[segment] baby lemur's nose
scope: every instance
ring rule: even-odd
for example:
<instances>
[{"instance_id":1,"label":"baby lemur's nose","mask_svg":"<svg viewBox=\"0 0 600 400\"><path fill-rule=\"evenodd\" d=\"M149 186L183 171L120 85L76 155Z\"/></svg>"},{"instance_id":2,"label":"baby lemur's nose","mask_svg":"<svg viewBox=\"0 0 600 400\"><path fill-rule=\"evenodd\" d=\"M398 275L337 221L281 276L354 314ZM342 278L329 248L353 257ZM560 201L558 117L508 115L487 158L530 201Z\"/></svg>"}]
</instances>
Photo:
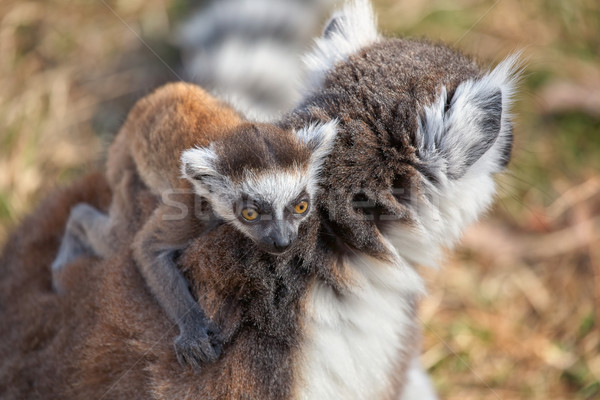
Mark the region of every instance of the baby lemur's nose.
<instances>
[{"instance_id":1,"label":"baby lemur's nose","mask_svg":"<svg viewBox=\"0 0 600 400\"><path fill-rule=\"evenodd\" d=\"M288 238L280 236L276 236L271 238L273 245L273 246L277 251L282 252L287 249L290 245L292 241Z\"/></svg>"},{"instance_id":2,"label":"baby lemur's nose","mask_svg":"<svg viewBox=\"0 0 600 400\"><path fill-rule=\"evenodd\" d=\"M286 251L290 246L297 236L297 232L291 229L284 224L277 220L278 223L273 228L269 234L265 236L261 240L266 247L269 252L276 254L280 254Z\"/></svg>"},{"instance_id":3,"label":"baby lemur's nose","mask_svg":"<svg viewBox=\"0 0 600 400\"><path fill-rule=\"evenodd\" d=\"M262 241L272 250L269 250L276 254L282 253L287 250L290 246L294 239L295 235L289 233L277 232L265 237Z\"/></svg>"}]
</instances>

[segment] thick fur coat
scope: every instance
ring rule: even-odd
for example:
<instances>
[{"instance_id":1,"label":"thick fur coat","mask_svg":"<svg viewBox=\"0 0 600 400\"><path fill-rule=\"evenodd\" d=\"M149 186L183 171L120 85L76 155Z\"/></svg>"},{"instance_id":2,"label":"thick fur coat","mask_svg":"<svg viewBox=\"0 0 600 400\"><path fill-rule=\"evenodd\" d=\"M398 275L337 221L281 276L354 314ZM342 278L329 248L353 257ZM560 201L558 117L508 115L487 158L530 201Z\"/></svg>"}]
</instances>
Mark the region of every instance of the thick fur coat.
<instances>
[{"instance_id":1,"label":"thick fur coat","mask_svg":"<svg viewBox=\"0 0 600 400\"><path fill-rule=\"evenodd\" d=\"M246 269L235 269L235 261L246 256L245 249L223 242L226 232L215 231L196 240L180 257L179 264L194 287L200 302L227 331L235 332L222 358L197 375L178 366L171 345L175 332L147 292L126 248L108 261L82 260L75 264L81 276L65 299L51 297L48 268L69 206L83 200L102 206L92 195L108 192L90 178L63 194L52 196L12 238L3 258L2 326L12 324L2 351L7 360L0 376L0 393L7 398L46 398L50 392L64 398L197 398L396 399L402 396L410 363L419 350L416 303L424 288L413 264L434 264L443 247L452 246L465 226L474 221L491 203L494 193L493 174L503 170L510 156L512 133L509 110L515 82L516 60L510 58L486 73L471 60L442 45L399 39L383 40L377 33L369 3L357 0L333 19L307 60L311 71L303 102L276 124L296 131L309 124L337 120L339 131L333 154L326 163L315 225L310 223L303 250L280 266L262 258L248 260ZM206 269L197 266L214 257L219 269ZM146 199L145 190L133 185L132 198ZM139 218L146 217L144 201L137 201ZM47 299L50 312L39 306L38 298ZM31 237L29 223L41 226ZM48 357L39 367L42 353Z\"/></svg>"},{"instance_id":2,"label":"thick fur coat","mask_svg":"<svg viewBox=\"0 0 600 400\"><path fill-rule=\"evenodd\" d=\"M34 399L61 398L80 399L101 398L122 399L175 398L262 399L289 398L291 376L283 374L266 376L272 362L277 362L284 373L291 371L290 348L298 345L297 317L299 310L290 304L305 285L307 272L285 270L266 276L262 267L271 260L252 260L257 269L239 270L240 260L234 257L252 249L240 247L237 254L230 251L230 242L223 243L223 238L240 234L227 225L207 236L181 258L190 281L213 289L202 291L202 300L208 310L221 309L221 315L214 315L220 325L236 336L224 357L197 374L177 362L172 344L177 332L176 326L170 323L147 289L127 247L109 260L83 258L70 265L66 290L61 296L52 291L48 267L56 253L70 207L81 201L106 209L110 200L110 189L101 175L91 175L67 189L49 196L10 238L0 263L3 277L0 303L2 368L0 372L0 394L3 399ZM143 190L132 195L147 218L153 208L153 196ZM231 292L235 287L240 295L227 304L217 303L221 291ZM279 307L274 303L253 305L253 298L274 298L274 290L287 292L277 296ZM196 268L207 263L223 266L218 270ZM278 285L278 279L286 282L285 289ZM290 274L297 277L294 283L289 278ZM131 223L140 226L133 217Z\"/></svg>"}]
</instances>

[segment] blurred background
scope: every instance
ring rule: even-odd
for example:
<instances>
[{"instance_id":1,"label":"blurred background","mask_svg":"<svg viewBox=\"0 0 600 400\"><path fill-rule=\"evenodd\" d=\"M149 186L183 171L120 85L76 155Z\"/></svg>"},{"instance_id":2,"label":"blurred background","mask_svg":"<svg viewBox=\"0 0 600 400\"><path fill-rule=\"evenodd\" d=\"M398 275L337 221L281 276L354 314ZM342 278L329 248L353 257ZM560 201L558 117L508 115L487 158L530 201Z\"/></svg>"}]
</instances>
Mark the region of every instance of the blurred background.
<instances>
[{"instance_id":1,"label":"blurred background","mask_svg":"<svg viewBox=\"0 0 600 400\"><path fill-rule=\"evenodd\" d=\"M596 0L400 0L374 0L381 29L388 36L423 36L450 44L491 66L513 51L523 48L528 64L515 111L516 124L514 158L508 173L498 178L500 193L495 207L487 217L467 231L462 242L439 270L423 270L430 293L420 310L425 333L422 359L443 399L600 399L600 118L600 3ZM185 78L209 85L224 78L218 76L220 62L226 63L226 55L214 53L215 38L206 33L191 33L184 23L197 7L210 7L209 2L142 0L88 1L84 0L0 1L0 243L46 192L92 169L101 168L106 149L134 101L162 83ZM284 38L277 46L300 51L310 45L309 36L317 34L332 2L279 0L288 7L300 7L294 15L303 15L304 22L295 27L298 36L288 38L280 25ZM283 89L281 97L269 97L275 89L260 94L267 105L292 103L296 95ZM292 70L298 61L292 55L286 61ZM211 19L230 11L214 11L214 5Z\"/></svg>"}]
</instances>

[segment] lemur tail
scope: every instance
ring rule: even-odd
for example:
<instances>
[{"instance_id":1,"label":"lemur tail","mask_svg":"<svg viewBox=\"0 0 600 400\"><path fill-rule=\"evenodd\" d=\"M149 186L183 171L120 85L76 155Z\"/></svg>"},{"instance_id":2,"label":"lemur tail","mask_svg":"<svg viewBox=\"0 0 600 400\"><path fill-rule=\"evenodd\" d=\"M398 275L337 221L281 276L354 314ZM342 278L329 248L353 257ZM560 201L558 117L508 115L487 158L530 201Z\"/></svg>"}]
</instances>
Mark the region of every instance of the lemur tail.
<instances>
[{"instance_id":1,"label":"lemur tail","mask_svg":"<svg viewBox=\"0 0 600 400\"><path fill-rule=\"evenodd\" d=\"M209 5L200 9L176 29L175 40L182 51L184 68L187 80L197 83L232 104L249 118L261 121L272 120L295 105L300 98L299 84L302 78L303 66L301 55L311 42L335 0L212 0Z\"/></svg>"}]
</instances>

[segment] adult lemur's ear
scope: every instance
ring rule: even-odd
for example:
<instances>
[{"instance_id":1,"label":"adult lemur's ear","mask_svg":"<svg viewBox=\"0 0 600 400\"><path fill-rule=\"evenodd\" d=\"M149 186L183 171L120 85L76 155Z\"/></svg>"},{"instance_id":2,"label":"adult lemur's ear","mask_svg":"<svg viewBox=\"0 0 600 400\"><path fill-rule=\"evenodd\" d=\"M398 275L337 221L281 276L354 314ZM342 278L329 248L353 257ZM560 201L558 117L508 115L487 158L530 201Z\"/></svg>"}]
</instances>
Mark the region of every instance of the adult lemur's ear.
<instances>
[{"instance_id":1,"label":"adult lemur's ear","mask_svg":"<svg viewBox=\"0 0 600 400\"><path fill-rule=\"evenodd\" d=\"M216 169L217 154L212 147L196 147L184 151L181 156L181 170L182 176L190 181L197 188L204 192L208 193L212 192L211 186L219 175Z\"/></svg>"},{"instance_id":2,"label":"adult lemur's ear","mask_svg":"<svg viewBox=\"0 0 600 400\"><path fill-rule=\"evenodd\" d=\"M322 38L329 40L333 39L337 35L344 35L345 25L347 19L342 12L338 11L332 15L325 25L325 27L323 30Z\"/></svg>"},{"instance_id":3,"label":"adult lemur's ear","mask_svg":"<svg viewBox=\"0 0 600 400\"><path fill-rule=\"evenodd\" d=\"M415 221L411 229L399 228L389 234L390 239L400 244L407 250L404 255L413 262L425 265L435 265L443 247L451 247L458 239L464 228L474 222L491 204L496 190L493 175L505 168L510 158L512 143L512 127L510 110L521 68L520 55L516 54L504 60L496 68L477 79L465 81L458 85L451 98L443 88L435 102L424 109L419 121L416 138L417 153L422 162L422 188L426 196L415 196L410 203Z\"/></svg>"},{"instance_id":4,"label":"adult lemur's ear","mask_svg":"<svg viewBox=\"0 0 600 400\"><path fill-rule=\"evenodd\" d=\"M352 54L356 53L362 48L375 42L379 39L372 7L369 0L349 0L342 9L334 14L326 25L322 36L316 40L312 50L303 57L307 72L304 91L308 93L320 88L327 73L334 68L335 64L346 59Z\"/></svg>"},{"instance_id":5,"label":"adult lemur's ear","mask_svg":"<svg viewBox=\"0 0 600 400\"><path fill-rule=\"evenodd\" d=\"M437 100L425 109L419 123L417 139L421 159L429 165L431 175L456 180L475 170L479 173L490 174L504 170L510 159L512 144L512 128L510 110L520 67L518 54L508 58L499 64L495 69L476 80L469 80L459 84L450 100L444 87Z\"/></svg>"},{"instance_id":6,"label":"adult lemur's ear","mask_svg":"<svg viewBox=\"0 0 600 400\"><path fill-rule=\"evenodd\" d=\"M332 150L336 138L338 121L336 120L332 120L325 123L317 124L310 124L295 132L299 140L308 146L311 151L310 166L310 171L311 175L316 175L319 171Z\"/></svg>"}]
</instances>

